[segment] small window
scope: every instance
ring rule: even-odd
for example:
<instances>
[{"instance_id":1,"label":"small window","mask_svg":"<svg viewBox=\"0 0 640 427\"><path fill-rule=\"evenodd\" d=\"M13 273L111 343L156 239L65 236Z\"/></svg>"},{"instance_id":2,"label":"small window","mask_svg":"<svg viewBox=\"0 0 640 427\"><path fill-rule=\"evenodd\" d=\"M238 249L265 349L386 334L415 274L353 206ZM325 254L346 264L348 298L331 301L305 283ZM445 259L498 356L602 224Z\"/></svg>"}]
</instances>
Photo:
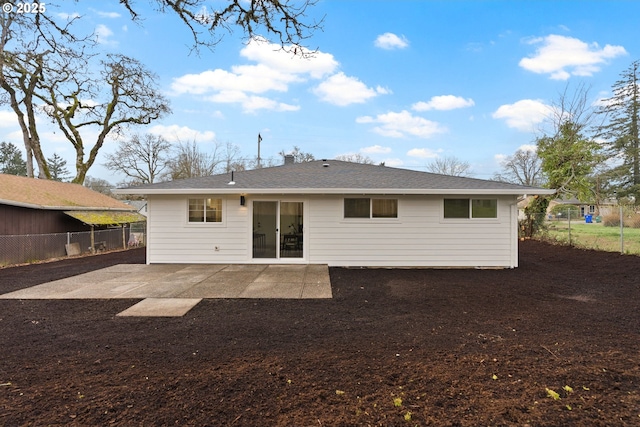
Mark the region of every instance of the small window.
<instances>
[{"instance_id":1,"label":"small window","mask_svg":"<svg viewBox=\"0 0 640 427\"><path fill-rule=\"evenodd\" d=\"M381 199L359 198L344 198L344 218L398 218L398 199Z\"/></svg>"},{"instance_id":2,"label":"small window","mask_svg":"<svg viewBox=\"0 0 640 427\"><path fill-rule=\"evenodd\" d=\"M345 198L344 201L344 218L370 218L370 199L368 198L349 199Z\"/></svg>"},{"instance_id":3,"label":"small window","mask_svg":"<svg viewBox=\"0 0 640 427\"><path fill-rule=\"evenodd\" d=\"M497 199L472 199L472 218L497 218Z\"/></svg>"},{"instance_id":4,"label":"small window","mask_svg":"<svg viewBox=\"0 0 640 427\"><path fill-rule=\"evenodd\" d=\"M398 214L397 208L398 206L398 199L372 199L372 218L397 218Z\"/></svg>"},{"instance_id":5,"label":"small window","mask_svg":"<svg viewBox=\"0 0 640 427\"><path fill-rule=\"evenodd\" d=\"M497 218L497 199L444 199L444 218L449 219L466 219L471 218L476 219Z\"/></svg>"},{"instance_id":6,"label":"small window","mask_svg":"<svg viewBox=\"0 0 640 427\"><path fill-rule=\"evenodd\" d=\"M208 199L189 199L189 204L188 221L195 223L217 223L222 222L222 199L206 198Z\"/></svg>"},{"instance_id":7,"label":"small window","mask_svg":"<svg viewBox=\"0 0 640 427\"><path fill-rule=\"evenodd\" d=\"M469 199L444 199L444 218L469 218Z\"/></svg>"}]
</instances>

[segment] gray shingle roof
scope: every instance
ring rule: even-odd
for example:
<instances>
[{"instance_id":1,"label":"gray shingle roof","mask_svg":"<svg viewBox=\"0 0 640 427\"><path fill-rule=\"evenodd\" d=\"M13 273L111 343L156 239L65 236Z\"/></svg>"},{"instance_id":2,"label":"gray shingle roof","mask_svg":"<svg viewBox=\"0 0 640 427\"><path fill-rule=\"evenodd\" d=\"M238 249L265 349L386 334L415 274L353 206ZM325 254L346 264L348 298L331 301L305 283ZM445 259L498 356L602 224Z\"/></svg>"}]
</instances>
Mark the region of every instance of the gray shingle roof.
<instances>
[{"instance_id":1,"label":"gray shingle roof","mask_svg":"<svg viewBox=\"0 0 640 427\"><path fill-rule=\"evenodd\" d=\"M495 194L547 194L552 190L535 188L500 182L463 177L457 177L383 166L361 164L335 160L320 160L252 170L234 172L233 177L234 184L230 184L231 173L145 185L120 190L116 192L127 194L168 194L208 192L227 193L359 193L416 194L474 193Z\"/></svg>"}]
</instances>

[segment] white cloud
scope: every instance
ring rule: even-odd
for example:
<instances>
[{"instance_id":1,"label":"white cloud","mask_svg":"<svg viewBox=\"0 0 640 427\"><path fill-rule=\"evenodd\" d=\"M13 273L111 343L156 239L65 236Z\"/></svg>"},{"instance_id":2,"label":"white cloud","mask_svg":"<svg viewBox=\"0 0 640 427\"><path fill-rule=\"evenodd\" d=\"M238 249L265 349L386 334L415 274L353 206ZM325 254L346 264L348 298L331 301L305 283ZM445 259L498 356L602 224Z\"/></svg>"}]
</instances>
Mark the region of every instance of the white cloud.
<instances>
[{"instance_id":1,"label":"white cloud","mask_svg":"<svg viewBox=\"0 0 640 427\"><path fill-rule=\"evenodd\" d=\"M296 54L290 51L291 47L284 51L279 44L269 43L261 39L252 39L240 52L241 56L256 62L281 73L296 75L308 75L316 80L326 75L333 73L338 66L338 62L334 59L333 55L319 51L315 52L311 54L307 49L299 48L300 52Z\"/></svg>"},{"instance_id":2,"label":"white cloud","mask_svg":"<svg viewBox=\"0 0 640 427\"><path fill-rule=\"evenodd\" d=\"M198 74L187 74L173 80L172 89L178 94L187 93L199 95L213 92L236 91L255 93L263 93L269 91L276 91L283 92L287 90L288 84L297 79L295 75L282 74L263 65L257 65L253 66L242 66L232 67L232 72L220 69L208 70Z\"/></svg>"},{"instance_id":3,"label":"white cloud","mask_svg":"<svg viewBox=\"0 0 640 427\"><path fill-rule=\"evenodd\" d=\"M118 43L110 38L114 35L113 31L103 24L98 24L95 30L95 34L97 39L98 44L109 45L115 45Z\"/></svg>"},{"instance_id":4,"label":"white cloud","mask_svg":"<svg viewBox=\"0 0 640 427\"><path fill-rule=\"evenodd\" d=\"M627 53L623 46L606 45L602 48L596 43L589 44L575 38L557 35L550 35L546 37L532 39L528 43L534 45L539 45L534 55L523 59L518 63L522 68L540 74L549 74L551 79L558 80L567 80L571 75L580 76L591 76L596 72L600 71L600 66L609 60Z\"/></svg>"},{"instance_id":5,"label":"white cloud","mask_svg":"<svg viewBox=\"0 0 640 427\"><path fill-rule=\"evenodd\" d=\"M6 110L0 110L0 127L11 127L18 126L18 122L16 114L14 112Z\"/></svg>"},{"instance_id":6,"label":"white cloud","mask_svg":"<svg viewBox=\"0 0 640 427\"><path fill-rule=\"evenodd\" d=\"M441 110L450 110L474 106L475 102L471 98L465 99L461 97L452 95L443 95L441 96L434 96L427 102L420 101L412 105L412 109L416 111Z\"/></svg>"},{"instance_id":7,"label":"white cloud","mask_svg":"<svg viewBox=\"0 0 640 427\"><path fill-rule=\"evenodd\" d=\"M532 144L523 144L517 149L524 151L537 152L537 146Z\"/></svg>"},{"instance_id":8,"label":"white cloud","mask_svg":"<svg viewBox=\"0 0 640 427\"><path fill-rule=\"evenodd\" d=\"M277 111L296 111L299 107L283 103L264 97L252 96L256 94L264 94L271 91L287 92L291 84L307 81L309 79L319 79L333 72L339 64L330 54L319 52L307 57L286 52L278 45L254 38L240 53L243 57L258 63L247 65L237 65L228 70L218 69L208 70L195 74L187 74L174 79L171 86L174 93L178 95L187 93L197 95L208 95L206 99L213 102L230 103L241 103L245 111L255 111L259 109L269 109ZM310 53L303 49L301 53Z\"/></svg>"},{"instance_id":9,"label":"white cloud","mask_svg":"<svg viewBox=\"0 0 640 427\"><path fill-rule=\"evenodd\" d=\"M393 167L400 167L404 165L404 163L401 159L395 158L387 158L389 159L384 159L382 162L386 165L384 166Z\"/></svg>"},{"instance_id":10,"label":"white cloud","mask_svg":"<svg viewBox=\"0 0 640 427\"><path fill-rule=\"evenodd\" d=\"M91 9L93 11L99 16L104 18L108 18L113 19L121 17L121 14L116 12L108 12Z\"/></svg>"},{"instance_id":11,"label":"white cloud","mask_svg":"<svg viewBox=\"0 0 640 427\"><path fill-rule=\"evenodd\" d=\"M239 103L245 112L254 112L263 109L277 111L297 111L301 107L297 106L278 102L269 98L253 95L248 95L242 91L226 90L206 98L207 100L218 103Z\"/></svg>"},{"instance_id":12,"label":"white cloud","mask_svg":"<svg viewBox=\"0 0 640 427\"><path fill-rule=\"evenodd\" d=\"M386 93L385 89L379 88L373 89L368 87L355 77L350 77L341 72L333 75L313 89L313 93L317 95L322 100L329 103L340 106L344 106L356 103L363 103L377 95Z\"/></svg>"},{"instance_id":13,"label":"white cloud","mask_svg":"<svg viewBox=\"0 0 640 427\"><path fill-rule=\"evenodd\" d=\"M423 159L430 158L434 158L438 157L438 152L440 152L443 150L439 150L435 151L427 148L415 148L413 149L412 149L407 152L407 156L412 157Z\"/></svg>"},{"instance_id":14,"label":"white cloud","mask_svg":"<svg viewBox=\"0 0 640 427\"><path fill-rule=\"evenodd\" d=\"M493 118L506 120L508 126L524 132L529 132L535 130L535 126L543 122L549 115L551 111L551 106L545 104L539 100L524 99L512 104L506 104L499 107L492 115Z\"/></svg>"},{"instance_id":15,"label":"white cloud","mask_svg":"<svg viewBox=\"0 0 640 427\"><path fill-rule=\"evenodd\" d=\"M210 141L215 139L215 133L211 131L207 131L201 132L185 126L173 125L168 126L162 125L156 125L151 127L148 131L150 133L163 136L167 141L172 142Z\"/></svg>"},{"instance_id":16,"label":"white cloud","mask_svg":"<svg viewBox=\"0 0 640 427\"><path fill-rule=\"evenodd\" d=\"M388 50L397 49L402 49L408 47L409 44L407 39L403 36L400 37L392 33L388 32L378 36L375 41L374 44L376 47Z\"/></svg>"},{"instance_id":17,"label":"white cloud","mask_svg":"<svg viewBox=\"0 0 640 427\"><path fill-rule=\"evenodd\" d=\"M396 138L411 136L427 139L437 134L448 131L441 124L417 116L413 116L410 112L404 110L400 112L390 112L385 114L381 114L375 117L367 116L358 117L355 122L365 124L371 123L379 125L372 130L377 133L384 136Z\"/></svg>"},{"instance_id":18,"label":"white cloud","mask_svg":"<svg viewBox=\"0 0 640 427\"><path fill-rule=\"evenodd\" d=\"M495 162L498 164L503 164L509 156L504 154L495 154L494 157Z\"/></svg>"},{"instance_id":19,"label":"white cloud","mask_svg":"<svg viewBox=\"0 0 640 427\"><path fill-rule=\"evenodd\" d=\"M360 152L367 154L374 154L389 153L393 150L389 147L385 147L378 145L372 145L374 146L365 147L361 149L360 148Z\"/></svg>"},{"instance_id":20,"label":"white cloud","mask_svg":"<svg viewBox=\"0 0 640 427\"><path fill-rule=\"evenodd\" d=\"M70 21L72 20L80 17L80 14L76 12L72 13L58 13L55 15L59 16L57 17L65 21Z\"/></svg>"}]
</instances>

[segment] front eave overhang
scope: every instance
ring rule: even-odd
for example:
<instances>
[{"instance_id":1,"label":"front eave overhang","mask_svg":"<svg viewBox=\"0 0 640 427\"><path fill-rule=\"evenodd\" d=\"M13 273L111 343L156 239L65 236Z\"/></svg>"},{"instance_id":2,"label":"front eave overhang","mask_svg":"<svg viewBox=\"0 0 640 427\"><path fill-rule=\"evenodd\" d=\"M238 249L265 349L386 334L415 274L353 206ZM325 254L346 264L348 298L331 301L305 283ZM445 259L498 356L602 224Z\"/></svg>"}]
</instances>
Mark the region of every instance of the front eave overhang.
<instances>
[{"instance_id":1,"label":"front eave overhang","mask_svg":"<svg viewBox=\"0 0 640 427\"><path fill-rule=\"evenodd\" d=\"M515 196L528 195L550 195L555 194L555 190L550 189L532 188L526 187L515 189L474 189L464 188L450 189L378 188L249 188L232 187L228 188L183 188L163 189L141 188L119 189L114 190L115 194L156 195L169 195L238 194L246 195L253 194L271 194L276 195L293 194L297 195L306 194L368 194L391 195L511 195Z\"/></svg>"}]
</instances>

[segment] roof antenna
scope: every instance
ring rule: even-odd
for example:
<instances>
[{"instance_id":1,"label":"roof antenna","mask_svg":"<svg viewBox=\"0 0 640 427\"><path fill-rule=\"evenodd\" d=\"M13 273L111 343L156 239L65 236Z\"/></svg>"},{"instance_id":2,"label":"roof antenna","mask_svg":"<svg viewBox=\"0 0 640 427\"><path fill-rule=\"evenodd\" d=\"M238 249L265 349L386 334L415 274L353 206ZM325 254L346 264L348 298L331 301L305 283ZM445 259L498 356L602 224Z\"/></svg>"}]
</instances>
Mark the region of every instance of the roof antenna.
<instances>
[{"instance_id":1,"label":"roof antenna","mask_svg":"<svg viewBox=\"0 0 640 427\"><path fill-rule=\"evenodd\" d=\"M231 174L231 181L227 184L230 185L235 185L234 176L234 172L232 169Z\"/></svg>"}]
</instances>

